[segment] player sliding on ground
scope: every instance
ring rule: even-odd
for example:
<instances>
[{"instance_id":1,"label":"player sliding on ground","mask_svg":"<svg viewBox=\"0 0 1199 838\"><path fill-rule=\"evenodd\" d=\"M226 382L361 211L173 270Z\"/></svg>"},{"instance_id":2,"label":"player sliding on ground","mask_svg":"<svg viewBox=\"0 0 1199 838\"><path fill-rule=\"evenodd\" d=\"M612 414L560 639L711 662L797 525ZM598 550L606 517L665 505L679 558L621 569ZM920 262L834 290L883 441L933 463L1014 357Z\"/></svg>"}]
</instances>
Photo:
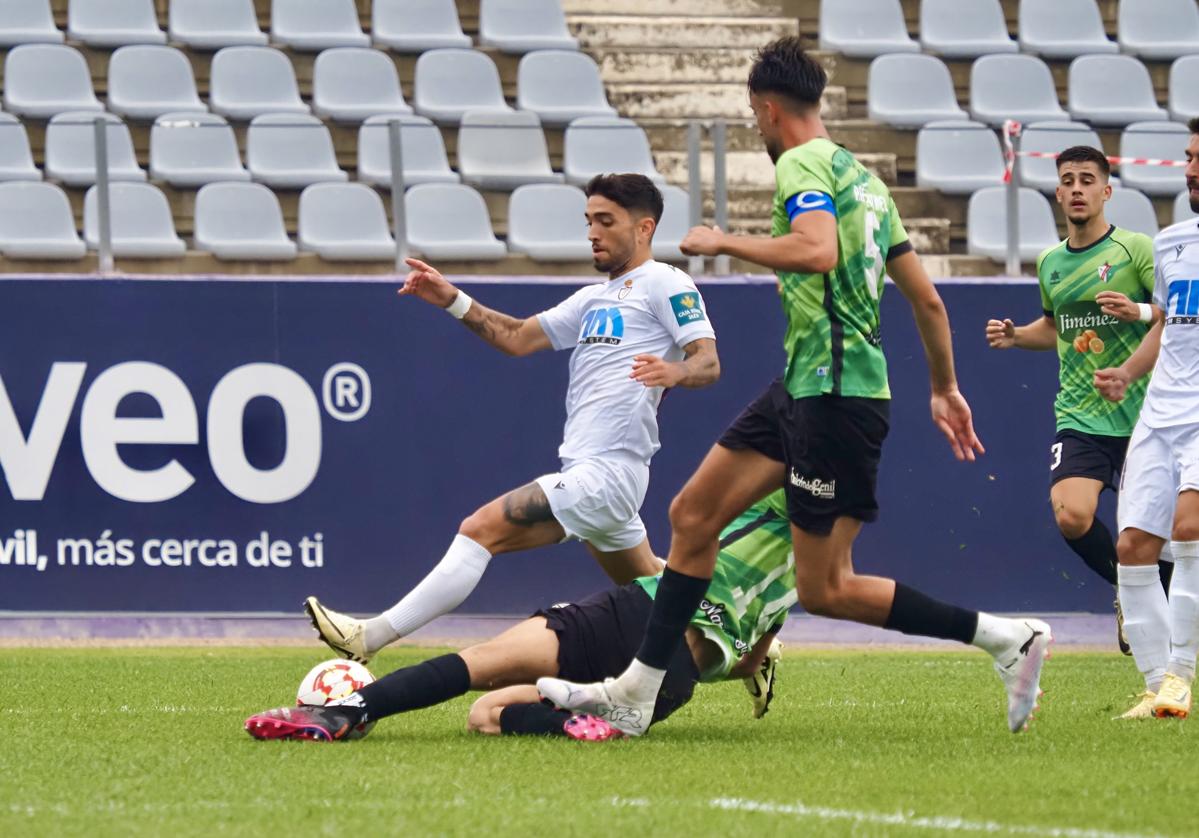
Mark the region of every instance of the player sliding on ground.
<instances>
[{"instance_id":1,"label":"player sliding on ground","mask_svg":"<svg viewBox=\"0 0 1199 838\"><path fill-rule=\"evenodd\" d=\"M451 700L473 689L494 689L474 703L468 723L470 730L491 734L558 734L580 739L608 739L615 731L607 720L560 710L540 701L533 681L547 675L588 680L616 675L629 664L643 632L660 580L655 575L585 598L577 603L552 606L487 642L395 671L353 694L334 707L282 707L249 717L244 728L258 739L335 740L365 722ZM667 665L664 681L655 701L651 723L660 721L690 699L695 683L745 677L753 698L755 718L764 715L770 704L779 652L774 637L796 600L791 543L784 496L780 490L748 509L723 531L721 550L706 600L690 617L684 640Z\"/></svg>"},{"instance_id":2,"label":"player sliding on ground","mask_svg":"<svg viewBox=\"0 0 1199 838\"><path fill-rule=\"evenodd\" d=\"M788 359L784 374L733 423L671 504L671 550L643 643L627 672L607 683L580 684L561 679L540 679L541 694L560 706L609 717L626 734L643 734L668 663L713 573L720 529L747 505L784 485L797 563L797 588L802 606L811 613L972 644L990 652L1007 691L1009 729L1021 731L1035 709L1043 660L1051 638L1049 626L1041 621L1005 619L940 602L891 579L855 574L850 551L862 524L877 518L876 481L882 443L888 429L889 388L878 319L884 269L911 305L931 371L931 414L959 459L972 460L983 449L973 430L970 408L957 387L948 318L943 304L912 247L887 188L848 152L831 141L818 113L826 76L820 64L802 50L798 37L777 40L759 52L748 80L750 103L777 174L772 237L735 236L711 228L693 228L682 244L685 253L709 255L727 254L775 269L788 326L785 342Z\"/></svg>"},{"instance_id":3,"label":"player sliding on ground","mask_svg":"<svg viewBox=\"0 0 1199 838\"><path fill-rule=\"evenodd\" d=\"M647 177L634 174L597 175L587 186L586 222L596 270L609 274L606 282L585 286L558 305L533 317L518 319L487 308L453 286L434 268L414 258L400 295L409 295L444 309L487 342L506 354L520 356L547 349L572 350L564 438L559 450L562 468L485 504L463 520L446 554L425 578L398 603L373 619L359 621L325 608L314 596L304 606L323 641L343 656L365 663L384 647L458 606L475 588L493 556L562 542L566 537L582 540L611 579L619 584L659 572L661 563L652 553L639 512L648 488L650 458L660 448L656 412L665 389L675 387L704 388L719 379L719 364L713 330L696 286L687 274L651 258L652 238L663 207L661 193Z\"/></svg>"}]
</instances>

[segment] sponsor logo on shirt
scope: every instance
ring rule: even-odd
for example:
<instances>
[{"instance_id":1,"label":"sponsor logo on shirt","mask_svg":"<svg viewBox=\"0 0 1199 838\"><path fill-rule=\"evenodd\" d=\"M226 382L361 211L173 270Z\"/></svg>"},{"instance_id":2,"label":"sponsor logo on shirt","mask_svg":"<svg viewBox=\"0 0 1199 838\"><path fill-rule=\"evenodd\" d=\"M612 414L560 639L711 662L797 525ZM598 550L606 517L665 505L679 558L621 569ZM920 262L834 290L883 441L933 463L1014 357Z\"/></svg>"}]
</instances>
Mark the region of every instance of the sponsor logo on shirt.
<instances>
[{"instance_id":1,"label":"sponsor logo on shirt","mask_svg":"<svg viewBox=\"0 0 1199 838\"><path fill-rule=\"evenodd\" d=\"M1166 325L1173 325L1180 324L1189 325L1199 324L1199 279L1170 280L1167 290Z\"/></svg>"},{"instance_id":2,"label":"sponsor logo on shirt","mask_svg":"<svg viewBox=\"0 0 1199 838\"><path fill-rule=\"evenodd\" d=\"M699 298L697 294L689 292L683 292L669 298L673 312L679 325L683 326L705 320L705 315L699 303Z\"/></svg>"},{"instance_id":3,"label":"sponsor logo on shirt","mask_svg":"<svg viewBox=\"0 0 1199 838\"><path fill-rule=\"evenodd\" d=\"M587 312L582 319L582 325L578 344L597 344L617 345L621 343L624 331L624 322L620 307L596 307Z\"/></svg>"},{"instance_id":4,"label":"sponsor logo on shirt","mask_svg":"<svg viewBox=\"0 0 1199 838\"><path fill-rule=\"evenodd\" d=\"M813 497L830 500L835 499L835 487L836 481L826 481L819 478L811 478L800 476L793 468L790 475L790 482L792 486L808 491Z\"/></svg>"},{"instance_id":5,"label":"sponsor logo on shirt","mask_svg":"<svg viewBox=\"0 0 1199 838\"><path fill-rule=\"evenodd\" d=\"M617 292L618 299L623 300L630 294L633 286L633 280L627 279L623 282L623 287Z\"/></svg>"}]
</instances>

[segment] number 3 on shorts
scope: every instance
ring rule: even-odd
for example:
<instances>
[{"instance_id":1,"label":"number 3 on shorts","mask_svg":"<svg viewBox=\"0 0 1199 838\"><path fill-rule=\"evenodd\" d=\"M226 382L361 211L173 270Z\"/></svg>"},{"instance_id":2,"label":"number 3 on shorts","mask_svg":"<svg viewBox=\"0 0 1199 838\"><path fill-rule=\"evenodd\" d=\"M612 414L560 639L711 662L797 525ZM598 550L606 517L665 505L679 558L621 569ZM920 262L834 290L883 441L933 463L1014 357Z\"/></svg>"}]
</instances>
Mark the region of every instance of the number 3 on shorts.
<instances>
[{"instance_id":1,"label":"number 3 on shorts","mask_svg":"<svg viewBox=\"0 0 1199 838\"><path fill-rule=\"evenodd\" d=\"M1050 449L1052 457L1051 471L1056 470L1061 463L1062 455L1063 443L1059 442L1052 444Z\"/></svg>"}]
</instances>

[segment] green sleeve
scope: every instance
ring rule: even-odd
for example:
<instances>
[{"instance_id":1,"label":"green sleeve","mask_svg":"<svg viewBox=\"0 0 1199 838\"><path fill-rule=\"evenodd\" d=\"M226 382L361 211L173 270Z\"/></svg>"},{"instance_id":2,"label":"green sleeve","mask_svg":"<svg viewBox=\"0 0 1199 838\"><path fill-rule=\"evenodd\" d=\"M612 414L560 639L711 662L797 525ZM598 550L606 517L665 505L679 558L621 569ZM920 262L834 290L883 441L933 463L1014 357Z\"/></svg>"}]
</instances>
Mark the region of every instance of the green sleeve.
<instances>
[{"instance_id":1,"label":"green sleeve","mask_svg":"<svg viewBox=\"0 0 1199 838\"><path fill-rule=\"evenodd\" d=\"M776 166L776 183L781 202L783 202L795 195L807 191L819 191L835 198L836 192L831 163L821 158L816 153L801 149L782 155Z\"/></svg>"},{"instance_id":2,"label":"green sleeve","mask_svg":"<svg viewBox=\"0 0 1199 838\"><path fill-rule=\"evenodd\" d=\"M888 211L890 218L890 223L891 239L889 249L908 241L909 235L904 227L899 213L894 201L893 196L888 195Z\"/></svg>"},{"instance_id":3,"label":"green sleeve","mask_svg":"<svg viewBox=\"0 0 1199 838\"><path fill-rule=\"evenodd\" d=\"M1146 291L1147 299L1151 301L1153 296L1155 280L1152 240L1148 236L1141 234L1136 236L1132 244L1132 251L1140 285Z\"/></svg>"},{"instance_id":4,"label":"green sleeve","mask_svg":"<svg viewBox=\"0 0 1199 838\"><path fill-rule=\"evenodd\" d=\"M1038 256L1036 268L1043 312L1053 312L1053 305L1049 293L1045 278L1041 270L1043 261L1051 249L1047 249Z\"/></svg>"}]
</instances>

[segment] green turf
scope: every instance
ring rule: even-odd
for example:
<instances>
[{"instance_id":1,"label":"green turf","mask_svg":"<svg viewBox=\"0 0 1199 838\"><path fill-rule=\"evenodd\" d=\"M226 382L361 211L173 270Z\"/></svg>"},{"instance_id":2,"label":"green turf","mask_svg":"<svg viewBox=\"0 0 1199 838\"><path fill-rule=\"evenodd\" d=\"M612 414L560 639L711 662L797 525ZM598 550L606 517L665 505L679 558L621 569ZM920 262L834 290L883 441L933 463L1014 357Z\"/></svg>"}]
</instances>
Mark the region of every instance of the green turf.
<instances>
[{"instance_id":1,"label":"green turf","mask_svg":"<svg viewBox=\"0 0 1199 838\"><path fill-rule=\"evenodd\" d=\"M0 835L282 835L294 838L323 835L523 834L527 835L770 834L815 835L1044 834L1083 838L1093 831L1194 836L1198 786L1195 721L1112 722L1138 684L1131 660L1114 655L1057 654L1045 672L1046 702L1031 732L1013 737L1004 725L1001 688L982 653L790 653L785 656L773 710L763 721L752 720L748 698L739 683L703 687L689 706L641 740L600 743L479 737L463 731L470 697L428 710L383 721L365 741L327 745L252 741L240 725L249 713L287 702L307 668L322 657L316 649L3 650L0 654ZM377 674L430 655L429 649L385 653L372 667Z\"/></svg>"}]
</instances>

